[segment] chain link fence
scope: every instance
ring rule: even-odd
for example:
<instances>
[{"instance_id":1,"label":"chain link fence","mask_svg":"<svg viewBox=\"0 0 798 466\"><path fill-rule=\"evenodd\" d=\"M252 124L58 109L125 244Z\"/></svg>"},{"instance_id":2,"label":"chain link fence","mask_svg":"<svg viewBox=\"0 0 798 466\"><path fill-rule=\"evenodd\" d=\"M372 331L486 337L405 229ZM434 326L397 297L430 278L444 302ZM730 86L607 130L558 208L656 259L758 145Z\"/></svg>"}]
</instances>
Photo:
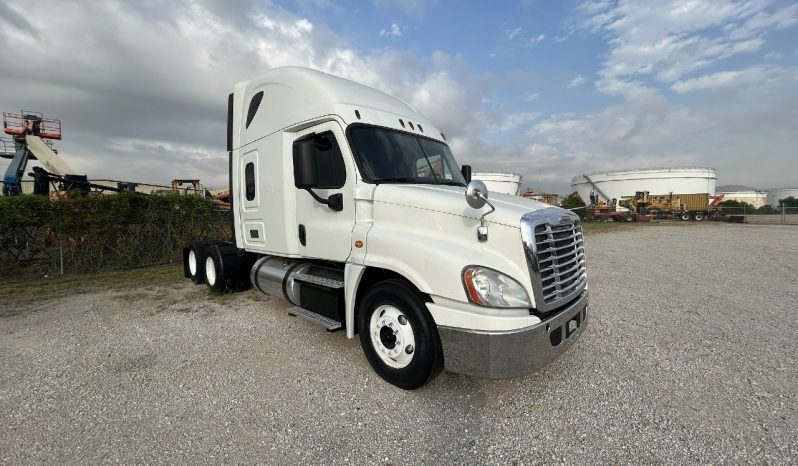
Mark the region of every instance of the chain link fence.
<instances>
[{"instance_id":1,"label":"chain link fence","mask_svg":"<svg viewBox=\"0 0 798 466\"><path fill-rule=\"evenodd\" d=\"M798 207L789 207L782 205L780 209L761 209L757 209L749 207L722 207L718 209L722 214L721 218L736 223L767 224L798 225Z\"/></svg>"},{"instance_id":2,"label":"chain link fence","mask_svg":"<svg viewBox=\"0 0 798 466\"><path fill-rule=\"evenodd\" d=\"M231 240L230 212L216 210L208 200L178 200L171 202L161 199L155 202L54 202L47 205L39 201L25 203L15 212L6 205L0 205L0 277L5 281L39 278L57 275L91 273L110 270L117 270L182 261L182 247L197 239Z\"/></svg>"}]
</instances>

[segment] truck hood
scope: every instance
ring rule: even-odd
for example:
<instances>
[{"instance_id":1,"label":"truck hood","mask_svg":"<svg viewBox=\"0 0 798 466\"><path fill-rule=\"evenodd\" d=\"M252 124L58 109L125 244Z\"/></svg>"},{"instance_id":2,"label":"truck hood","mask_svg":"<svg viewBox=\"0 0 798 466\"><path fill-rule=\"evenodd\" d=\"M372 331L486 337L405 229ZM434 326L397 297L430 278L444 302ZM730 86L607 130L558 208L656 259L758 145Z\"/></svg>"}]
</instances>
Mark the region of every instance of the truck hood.
<instances>
[{"instance_id":1,"label":"truck hood","mask_svg":"<svg viewBox=\"0 0 798 466\"><path fill-rule=\"evenodd\" d=\"M432 211L469 218L478 219L491 208L487 205L480 209L473 209L466 203L464 187L452 186L410 184L382 184L375 187L373 201ZM510 227L519 228L522 215L529 212L551 207L550 205L518 196L488 192L488 199L495 206L496 210L485 218L486 222L505 225Z\"/></svg>"}]
</instances>

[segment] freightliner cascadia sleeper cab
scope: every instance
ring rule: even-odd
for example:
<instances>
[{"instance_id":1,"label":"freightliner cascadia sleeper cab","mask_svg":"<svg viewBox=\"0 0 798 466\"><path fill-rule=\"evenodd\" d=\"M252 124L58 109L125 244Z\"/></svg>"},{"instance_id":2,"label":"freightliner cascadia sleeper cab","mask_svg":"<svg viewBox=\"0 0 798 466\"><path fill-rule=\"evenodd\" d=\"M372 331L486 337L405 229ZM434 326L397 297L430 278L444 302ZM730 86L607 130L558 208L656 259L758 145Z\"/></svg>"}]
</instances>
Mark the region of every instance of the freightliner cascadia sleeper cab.
<instances>
[{"instance_id":1,"label":"freightliner cascadia sleeper cab","mask_svg":"<svg viewBox=\"0 0 798 466\"><path fill-rule=\"evenodd\" d=\"M470 166L458 167L443 134L410 104L363 85L307 68L287 67L270 70L258 78L237 84L228 101L228 144L234 243L196 241L184 249L185 276L219 291L251 286L269 295L283 297L293 305L289 312L334 330L343 329L349 339L358 335L369 363L383 379L406 390L423 386L442 369L481 377L504 378L530 373L556 358L580 335L587 323L587 285L582 231L578 217L569 211L515 196L490 195L479 180L470 181Z\"/></svg>"}]
</instances>

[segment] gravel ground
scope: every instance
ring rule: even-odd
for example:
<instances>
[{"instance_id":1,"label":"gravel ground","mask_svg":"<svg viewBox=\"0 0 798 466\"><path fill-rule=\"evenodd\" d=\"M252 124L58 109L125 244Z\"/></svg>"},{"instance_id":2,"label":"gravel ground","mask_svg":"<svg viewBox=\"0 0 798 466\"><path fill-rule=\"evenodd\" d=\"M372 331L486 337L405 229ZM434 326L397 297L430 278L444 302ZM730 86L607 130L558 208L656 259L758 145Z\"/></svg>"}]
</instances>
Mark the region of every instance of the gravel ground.
<instances>
[{"instance_id":1,"label":"gravel ground","mask_svg":"<svg viewBox=\"0 0 798 466\"><path fill-rule=\"evenodd\" d=\"M795 464L798 459L798 383L796 307L798 300L798 231L797 227L705 224L644 227L590 235L587 239L592 320L581 340L556 362L528 377L506 380L485 380L444 373L422 390L406 392L382 382L370 369L357 342L286 315L287 304L248 292L220 299L180 278L135 288L94 287L89 291L48 299L17 299L17 313L0 318L0 463L9 464L52 463L366 463L370 464L449 463L735 463Z\"/></svg>"}]
</instances>

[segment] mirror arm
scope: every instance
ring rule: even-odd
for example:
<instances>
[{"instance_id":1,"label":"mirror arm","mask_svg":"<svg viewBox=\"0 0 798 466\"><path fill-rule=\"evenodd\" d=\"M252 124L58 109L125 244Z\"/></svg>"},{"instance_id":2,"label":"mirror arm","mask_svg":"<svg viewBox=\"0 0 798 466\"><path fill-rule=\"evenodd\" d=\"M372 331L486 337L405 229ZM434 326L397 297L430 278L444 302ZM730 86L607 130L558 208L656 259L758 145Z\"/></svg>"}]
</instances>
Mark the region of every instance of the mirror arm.
<instances>
[{"instance_id":1,"label":"mirror arm","mask_svg":"<svg viewBox=\"0 0 798 466\"><path fill-rule=\"evenodd\" d=\"M311 195L314 199L320 203L327 205L328 203L329 202L321 197L310 188L305 188L306 191L311 194Z\"/></svg>"},{"instance_id":2,"label":"mirror arm","mask_svg":"<svg viewBox=\"0 0 798 466\"><path fill-rule=\"evenodd\" d=\"M477 196L483 199L490 208L490 210L482 214L481 219L480 217L481 226L485 228L485 217L495 211L495 207L494 206L483 193L479 192Z\"/></svg>"},{"instance_id":3,"label":"mirror arm","mask_svg":"<svg viewBox=\"0 0 798 466\"><path fill-rule=\"evenodd\" d=\"M343 211L343 195L340 193L332 194L326 199L323 198L316 193L310 188L304 188L316 201L320 203L328 206L331 210L338 211Z\"/></svg>"}]
</instances>

